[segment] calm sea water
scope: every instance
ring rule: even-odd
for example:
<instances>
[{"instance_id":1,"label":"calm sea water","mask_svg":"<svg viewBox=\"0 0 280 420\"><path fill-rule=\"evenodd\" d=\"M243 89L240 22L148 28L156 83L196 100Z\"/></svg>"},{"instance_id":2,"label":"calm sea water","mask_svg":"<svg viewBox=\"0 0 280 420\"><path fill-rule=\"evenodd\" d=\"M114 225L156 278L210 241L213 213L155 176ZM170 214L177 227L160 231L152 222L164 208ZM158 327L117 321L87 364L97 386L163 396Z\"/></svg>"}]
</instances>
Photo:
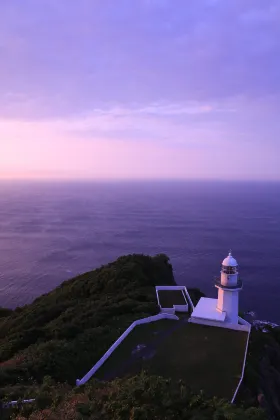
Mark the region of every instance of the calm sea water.
<instances>
[{"instance_id":1,"label":"calm sea water","mask_svg":"<svg viewBox=\"0 0 280 420\"><path fill-rule=\"evenodd\" d=\"M113 260L121 255L135 252L148 254L165 253L170 257L177 283L201 288L208 296L215 297L217 293L213 285L213 277L219 275L220 264L230 248L238 261L244 286L241 296L241 309L256 311L259 318L280 322L280 184L274 183L179 182L67 183L26 183L0 182L0 305L13 308L30 302L36 297L51 290L64 280Z\"/></svg>"}]
</instances>

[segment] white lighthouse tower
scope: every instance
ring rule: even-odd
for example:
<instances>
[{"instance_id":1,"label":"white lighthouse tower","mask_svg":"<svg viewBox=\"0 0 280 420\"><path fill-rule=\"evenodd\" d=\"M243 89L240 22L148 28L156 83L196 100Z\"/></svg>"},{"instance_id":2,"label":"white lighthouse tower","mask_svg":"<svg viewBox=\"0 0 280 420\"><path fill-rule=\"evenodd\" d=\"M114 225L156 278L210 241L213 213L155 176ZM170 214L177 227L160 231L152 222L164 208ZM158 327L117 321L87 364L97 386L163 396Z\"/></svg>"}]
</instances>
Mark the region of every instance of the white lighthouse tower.
<instances>
[{"instance_id":1,"label":"white lighthouse tower","mask_svg":"<svg viewBox=\"0 0 280 420\"><path fill-rule=\"evenodd\" d=\"M242 288L242 282L238 276L238 263L229 251L229 255L223 260L220 278L215 279L215 286L218 290L218 298L213 298L201 297L194 309L188 322L239 330L244 330L248 331L250 328L250 324L238 316L239 308L239 293Z\"/></svg>"},{"instance_id":2,"label":"white lighthouse tower","mask_svg":"<svg viewBox=\"0 0 280 420\"><path fill-rule=\"evenodd\" d=\"M238 310L239 292L242 288L242 282L238 276L238 265L236 260L235 260L232 255L230 251L229 254L222 262L221 277L215 283L215 285L218 289L218 294L217 309L219 312L226 313L226 317L225 321L232 324L238 324Z\"/></svg>"}]
</instances>

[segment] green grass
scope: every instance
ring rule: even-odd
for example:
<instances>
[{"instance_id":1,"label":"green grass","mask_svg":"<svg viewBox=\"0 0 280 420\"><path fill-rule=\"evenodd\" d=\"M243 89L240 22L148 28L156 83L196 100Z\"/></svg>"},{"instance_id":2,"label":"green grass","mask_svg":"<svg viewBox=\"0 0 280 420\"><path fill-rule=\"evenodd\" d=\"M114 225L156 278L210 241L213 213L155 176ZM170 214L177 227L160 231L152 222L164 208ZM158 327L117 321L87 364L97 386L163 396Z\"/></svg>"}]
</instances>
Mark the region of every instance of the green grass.
<instances>
[{"instance_id":1,"label":"green grass","mask_svg":"<svg viewBox=\"0 0 280 420\"><path fill-rule=\"evenodd\" d=\"M102 379L104 375L115 370L123 364L127 360L131 357L131 352L135 349L137 345L142 344L149 345L160 333L175 327L177 322L173 320L167 320L167 319L137 326L132 331L116 350L113 353L95 374L95 377ZM141 370L142 364L134 363L130 372L136 373Z\"/></svg>"},{"instance_id":2,"label":"green grass","mask_svg":"<svg viewBox=\"0 0 280 420\"><path fill-rule=\"evenodd\" d=\"M183 292L180 290L159 290L158 293L160 304L162 308L173 308L174 305L186 305L186 301L184 298Z\"/></svg>"},{"instance_id":3,"label":"green grass","mask_svg":"<svg viewBox=\"0 0 280 420\"><path fill-rule=\"evenodd\" d=\"M207 395L222 397L230 399L233 395L241 376L247 337L247 333L215 327L211 327L188 323L172 333L158 349L157 353L153 360L148 362L147 367L149 373L154 373L173 378L185 380L193 389L198 391L203 389Z\"/></svg>"},{"instance_id":4,"label":"green grass","mask_svg":"<svg viewBox=\"0 0 280 420\"><path fill-rule=\"evenodd\" d=\"M215 327L211 327L188 323L181 324L178 328L174 330L175 322L166 320L137 327L119 347L95 375L102 379L107 372L116 373L116 376L123 376L135 374L142 370L146 370L150 374L156 374L167 378L182 379L195 391L203 390L207 396L214 396L231 399L240 379L245 352L247 333ZM131 357L131 353L137 344L151 345L151 353L155 353L153 357L145 360L140 357L131 360L131 364L126 364ZM155 343L155 331L166 331L173 328L170 334L160 339ZM121 365L122 369L118 370Z\"/></svg>"}]
</instances>

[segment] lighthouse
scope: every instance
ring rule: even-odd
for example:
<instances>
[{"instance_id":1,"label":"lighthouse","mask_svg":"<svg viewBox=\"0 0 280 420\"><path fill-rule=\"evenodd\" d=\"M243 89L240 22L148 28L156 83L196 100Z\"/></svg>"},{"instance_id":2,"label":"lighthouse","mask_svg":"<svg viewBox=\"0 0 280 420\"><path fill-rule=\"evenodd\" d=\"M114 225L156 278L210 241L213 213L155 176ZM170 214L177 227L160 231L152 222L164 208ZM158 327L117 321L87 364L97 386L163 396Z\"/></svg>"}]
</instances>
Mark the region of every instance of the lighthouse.
<instances>
[{"instance_id":1,"label":"lighthouse","mask_svg":"<svg viewBox=\"0 0 280 420\"><path fill-rule=\"evenodd\" d=\"M242 281L239 279L238 266L236 259L232 255L230 251L228 255L222 262L220 276L215 281L215 286L218 290L218 298L213 298L201 297L194 309L188 322L239 330L246 330L250 329L250 324L239 316L239 293L242 288Z\"/></svg>"},{"instance_id":2,"label":"lighthouse","mask_svg":"<svg viewBox=\"0 0 280 420\"><path fill-rule=\"evenodd\" d=\"M221 270L221 274L220 278L215 283L215 287L218 287L218 292L217 311L226 313L226 317L225 321L232 324L238 324L239 293L242 288L242 282L239 278L238 268L238 264L235 258L234 259L230 251L228 256L223 260Z\"/></svg>"}]
</instances>

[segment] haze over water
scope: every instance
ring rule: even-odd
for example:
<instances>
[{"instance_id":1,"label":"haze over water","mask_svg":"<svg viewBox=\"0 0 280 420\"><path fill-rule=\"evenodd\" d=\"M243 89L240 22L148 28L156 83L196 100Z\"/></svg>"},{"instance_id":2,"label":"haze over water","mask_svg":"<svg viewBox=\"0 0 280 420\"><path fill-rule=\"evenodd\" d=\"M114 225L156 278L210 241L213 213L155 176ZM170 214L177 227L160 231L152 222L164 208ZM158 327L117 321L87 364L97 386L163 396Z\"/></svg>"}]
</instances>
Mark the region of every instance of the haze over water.
<instances>
[{"instance_id":1,"label":"haze over water","mask_svg":"<svg viewBox=\"0 0 280 420\"><path fill-rule=\"evenodd\" d=\"M240 266L240 275L244 282L244 289L241 294L241 309L256 311L259 318L280 322L279 300L280 288L280 212L279 183L263 183L176 181L144 182L64 182L0 182L0 306L15 307L29 303L38 296L51 290L64 280L109 262L122 255L132 253L156 254L165 253L170 257L177 283L192 287L198 287L210 297L216 297L217 291L213 285L213 278L219 275L221 261L231 248Z\"/></svg>"}]
</instances>

